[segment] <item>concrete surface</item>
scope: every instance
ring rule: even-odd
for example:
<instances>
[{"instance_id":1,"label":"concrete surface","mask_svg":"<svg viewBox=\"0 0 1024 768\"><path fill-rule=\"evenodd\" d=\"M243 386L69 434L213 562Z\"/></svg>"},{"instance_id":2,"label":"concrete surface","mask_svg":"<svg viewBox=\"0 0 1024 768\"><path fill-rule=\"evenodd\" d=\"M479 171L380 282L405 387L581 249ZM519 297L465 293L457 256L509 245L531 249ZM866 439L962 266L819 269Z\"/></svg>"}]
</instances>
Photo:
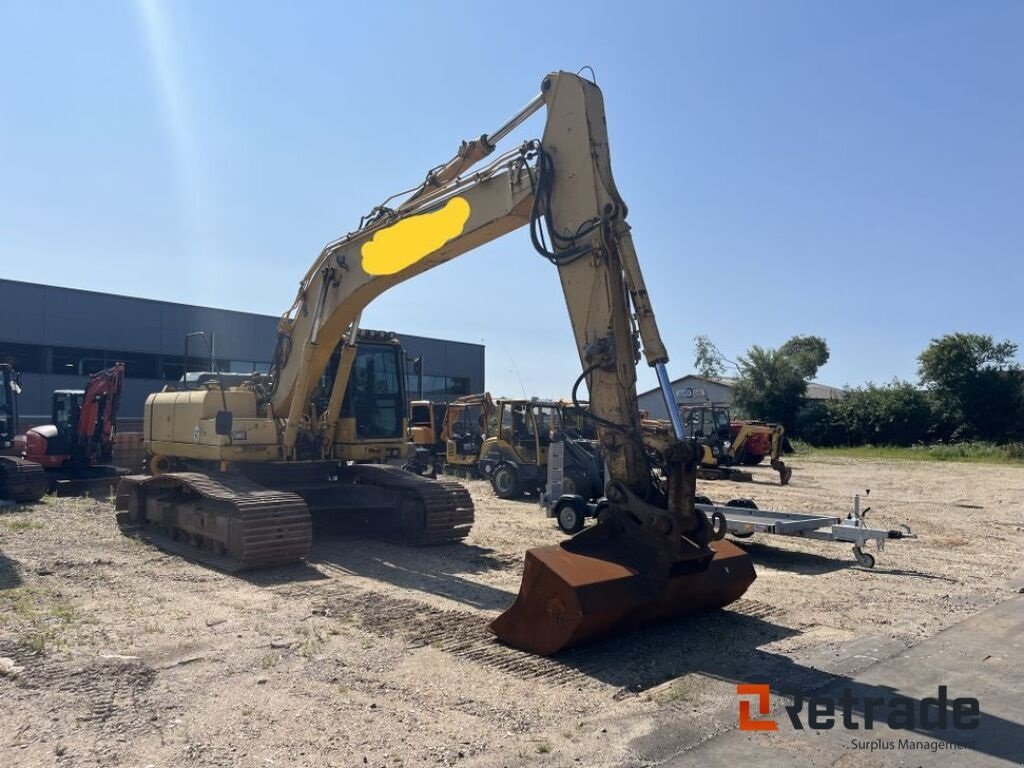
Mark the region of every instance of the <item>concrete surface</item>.
<instances>
[{"instance_id":1,"label":"concrete surface","mask_svg":"<svg viewBox=\"0 0 1024 768\"><path fill-rule=\"evenodd\" d=\"M771 684L771 717L779 723L777 732L741 731L735 728L687 749L659 764L667 767L736 765L779 766L939 766L943 768L1024 765L1024 596L1018 596L984 611L892 657L849 676L834 677L824 687L802 689ZM923 698L935 697L940 684L948 687L949 697L973 697L979 701L980 715L976 729L964 730L920 727L913 730L893 730L884 721L865 731L863 712L853 706L855 730L844 727L838 713L832 730L813 730L807 727L806 703L802 714L805 730L795 730L784 707L793 703L792 694L839 697L846 688L857 699L898 695L913 699L916 707ZM876 710L876 718L887 711ZM760 719L754 703L754 717Z\"/></svg>"}]
</instances>

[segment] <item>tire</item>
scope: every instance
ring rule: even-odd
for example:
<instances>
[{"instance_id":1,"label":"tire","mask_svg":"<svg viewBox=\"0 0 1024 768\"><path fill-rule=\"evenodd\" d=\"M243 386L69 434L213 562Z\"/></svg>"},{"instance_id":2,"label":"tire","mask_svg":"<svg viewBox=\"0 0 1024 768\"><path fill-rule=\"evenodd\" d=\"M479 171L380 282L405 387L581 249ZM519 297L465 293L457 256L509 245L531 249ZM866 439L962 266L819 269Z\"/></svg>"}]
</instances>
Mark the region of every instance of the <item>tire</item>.
<instances>
[{"instance_id":1,"label":"tire","mask_svg":"<svg viewBox=\"0 0 1024 768\"><path fill-rule=\"evenodd\" d=\"M566 534L573 535L577 533L583 529L585 525L585 512L583 508L584 505L569 502L561 505L558 510L556 517L556 521L559 528Z\"/></svg>"},{"instance_id":2,"label":"tire","mask_svg":"<svg viewBox=\"0 0 1024 768\"><path fill-rule=\"evenodd\" d=\"M493 490L500 499L516 499L522 497L522 489L517 469L510 463L500 463L493 471L490 478Z\"/></svg>"},{"instance_id":3,"label":"tire","mask_svg":"<svg viewBox=\"0 0 1024 768\"><path fill-rule=\"evenodd\" d=\"M859 546L855 545L852 549L853 553L858 564L862 567L869 569L874 568L875 564L875 559L873 555L865 551Z\"/></svg>"},{"instance_id":4,"label":"tire","mask_svg":"<svg viewBox=\"0 0 1024 768\"><path fill-rule=\"evenodd\" d=\"M743 508L757 510L758 508L755 502L751 499L740 498L731 500L726 504L726 506ZM753 535L754 531L744 532L729 531L729 534L736 538L743 539L749 538Z\"/></svg>"}]
</instances>

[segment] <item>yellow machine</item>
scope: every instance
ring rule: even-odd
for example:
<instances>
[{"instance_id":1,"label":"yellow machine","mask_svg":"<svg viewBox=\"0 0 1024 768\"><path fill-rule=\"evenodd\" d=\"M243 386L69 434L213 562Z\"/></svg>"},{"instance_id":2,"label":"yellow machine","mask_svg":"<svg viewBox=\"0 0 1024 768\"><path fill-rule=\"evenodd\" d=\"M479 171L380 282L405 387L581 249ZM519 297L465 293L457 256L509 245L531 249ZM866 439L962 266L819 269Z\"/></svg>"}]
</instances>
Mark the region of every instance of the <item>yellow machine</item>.
<instances>
[{"instance_id":1,"label":"yellow machine","mask_svg":"<svg viewBox=\"0 0 1024 768\"><path fill-rule=\"evenodd\" d=\"M655 369L667 404L674 404L662 343L626 219L627 210L612 177L602 94L595 84L567 72L545 76L539 94L495 132L463 144L454 158L432 170L414 192L374 208L358 230L326 245L306 274L293 307L281 320L276 355L269 375L235 387L158 393L146 400L145 439L160 475L124 478L117 499L122 524L162 529L194 547L213 551L245 567L304 558L310 551L312 517L358 521L364 529L414 543L449 541L464 535L472 521L472 505L461 485L422 478L398 468L371 464L404 449L406 433L401 350L393 340L358 335L360 312L382 292L518 228L528 226L533 245L559 276L583 370L573 392L585 381L608 474L605 507L597 523L559 545L528 550L520 592L514 604L489 626L501 640L544 655L643 621L722 606L740 597L756 577L748 555L724 540L724 519L714 526L694 505L697 453L686 439L677 412L670 428L642 428L635 387L639 349ZM504 137L543 107L547 115L542 136L485 161Z\"/></svg>"},{"instance_id":2,"label":"yellow machine","mask_svg":"<svg viewBox=\"0 0 1024 768\"><path fill-rule=\"evenodd\" d=\"M449 404L445 416L441 437L445 444L445 471L450 474L476 479L480 476L478 462L481 448L488 434L488 430L495 408L489 392L462 397Z\"/></svg>"},{"instance_id":3,"label":"yellow machine","mask_svg":"<svg viewBox=\"0 0 1024 768\"><path fill-rule=\"evenodd\" d=\"M563 401L500 399L495 402L495 417L485 439L479 449L478 467L481 475L490 479L495 494L502 499L519 498L524 492L539 495L546 485L549 450L553 442L564 443L565 468L562 484L564 494L577 495L589 500L604 494L603 462L595 440L584 440L580 434L585 428L585 412L578 412L573 406Z\"/></svg>"},{"instance_id":4,"label":"yellow machine","mask_svg":"<svg viewBox=\"0 0 1024 768\"><path fill-rule=\"evenodd\" d=\"M445 449L445 442L442 436L447 407L445 403L425 400L410 401L407 433L410 453L404 465L405 470L434 478L443 468Z\"/></svg>"},{"instance_id":5,"label":"yellow machine","mask_svg":"<svg viewBox=\"0 0 1024 768\"><path fill-rule=\"evenodd\" d=\"M784 430L783 426L759 421L732 421L728 407L708 403L708 405L686 406L681 409L686 434L701 445L703 451L697 477L713 480L722 479L743 482L752 481L751 473L735 468L739 465L757 466L769 455L771 467L778 472L781 485L788 485L793 472L781 458Z\"/></svg>"}]
</instances>

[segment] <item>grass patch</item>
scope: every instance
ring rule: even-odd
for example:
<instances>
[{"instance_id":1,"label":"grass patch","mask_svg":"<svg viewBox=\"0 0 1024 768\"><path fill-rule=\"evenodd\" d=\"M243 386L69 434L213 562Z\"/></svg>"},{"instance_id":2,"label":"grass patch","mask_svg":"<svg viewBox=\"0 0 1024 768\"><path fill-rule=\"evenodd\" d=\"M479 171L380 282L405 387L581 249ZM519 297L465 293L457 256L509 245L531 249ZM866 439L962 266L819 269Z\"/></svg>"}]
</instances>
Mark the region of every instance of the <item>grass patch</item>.
<instances>
[{"instance_id":1,"label":"grass patch","mask_svg":"<svg viewBox=\"0 0 1024 768\"><path fill-rule=\"evenodd\" d=\"M971 442L910 446L912 447L877 446L867 445L863 446L819 448L797 441L794 446L798 455L826 458L830 457L887 460L927 461L940 462L959 462L1024 466L1024 444L1014 443L1006 445L978 442Z\"/></svg>"},{"instance_id":2,"label":"grass patch","mask_svg":"<svg viewBox=\"0 0 1024 768\"><path fill-rule=\"evenodd\" d=\"M543 742L537 745L536 750L538 754L546 754L550 753L552 748L550 744L546 742Z\"/></svg>"},{"instance_id":3,"label":"grass patch","mask_svg":"<svg viewBox=\"0 0 1024 768\"><path fill-rule=\"evenodd\" d=\"M22 533L34 530L44 529L44 525L40 522L29 519L12 519L10 520L0 520L0 522L10 533Z\"/></svg>"},{"instance_id":4,"label":"grass patch","mask_svg":"<svg viewBox=\"0 0 1024 768\"><path fill-rule=\"evenodd\" d=\"M64 645L63 635L68 628L79 622L80 616L72 605L52 590L32 587L21 587L0 592L0 626L18 633L22 644L33 653L43 654L53 647Z\"/></svg>"},{"instance_id":5,"label":"grass patch","mask_svg":"<svg viewBox=\"0 0 1024 768\"><path fill-rule=\"evenodd\" d=\"M260 664L262 669L266 670L274 667L281 661L281 654L274 652L264 655L261 659Z\"/></svg>"},{"instance_id":6,"label":"grass patch","mask_svg":"<svg viewBox=\"0 0 1024 768\"><path fill-rule=\"evenodd\" d=\"M300 653L307 659L313 659L321 650L323 643L323 637L317 629L309 625L304 625L301 631L305 635L300 647Z\"/></svg>"},{"instance_id":7,"label":"grass patch","mask_svg":"<svg viewBox=\"0 0 1024 768\"><path fill-rule=\"evenodd\" d=\"M665 706L673 702L685 699L688 693L687 689L681 680L674 680L665 685L660 686L651 692L650 699L659 706Z\"/></svg>"}]
</instances>

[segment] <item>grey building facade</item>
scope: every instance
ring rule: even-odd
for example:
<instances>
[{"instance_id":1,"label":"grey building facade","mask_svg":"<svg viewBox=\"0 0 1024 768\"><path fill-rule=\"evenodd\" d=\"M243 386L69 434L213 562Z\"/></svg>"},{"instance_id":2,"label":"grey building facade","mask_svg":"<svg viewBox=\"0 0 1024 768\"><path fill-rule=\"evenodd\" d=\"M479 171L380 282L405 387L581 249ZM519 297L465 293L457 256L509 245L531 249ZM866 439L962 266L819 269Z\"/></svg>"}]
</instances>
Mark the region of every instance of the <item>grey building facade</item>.
<instances>
[{"instance_id":1,"label":"grey building facade","mask_svg":"<svg viewBox=\"0 0 1024 768\"><path fill-rule=\"evenodd\" d=\"M58 389L82 389L88 376L120 360L125 363L125 381L119 420L129 425L141 422L144 399L170 382L179 380L185 369L185 335L201 330L212 336L217 369L243 373L268 370L276 340L278 317L0 279L0 362L11 362L22 374L22 393L18 400L22 424L49 420L51 393ZM407 384L410 398L418 398L421 376L424 398L445 401L484 389L484 346L398 333L407 355ZM210 370L210 353L200 338L190 344L189 370ZM412 359L421 359L421 374L417 374Z\"/></svg>"},{"instance_id":2,"label":"grey building facade","mask_svg":"<svg viewBox=\"0 0 1024 768\"><path fill-rule=\"evenodd\" d=\"M691 374L672 381L672 388L677 406L697 405L708 404L731 405L736 378L732 377L706 377ZM638 403L640 408L647 411L652 418L668 419L668 412L660 389L653 389L638 395ZM809 381L805 396L807 400L820 400L837 399L846 395L843 389ZM739 412L734 416L743 416Z\"/></svg>"}]
</instances>

